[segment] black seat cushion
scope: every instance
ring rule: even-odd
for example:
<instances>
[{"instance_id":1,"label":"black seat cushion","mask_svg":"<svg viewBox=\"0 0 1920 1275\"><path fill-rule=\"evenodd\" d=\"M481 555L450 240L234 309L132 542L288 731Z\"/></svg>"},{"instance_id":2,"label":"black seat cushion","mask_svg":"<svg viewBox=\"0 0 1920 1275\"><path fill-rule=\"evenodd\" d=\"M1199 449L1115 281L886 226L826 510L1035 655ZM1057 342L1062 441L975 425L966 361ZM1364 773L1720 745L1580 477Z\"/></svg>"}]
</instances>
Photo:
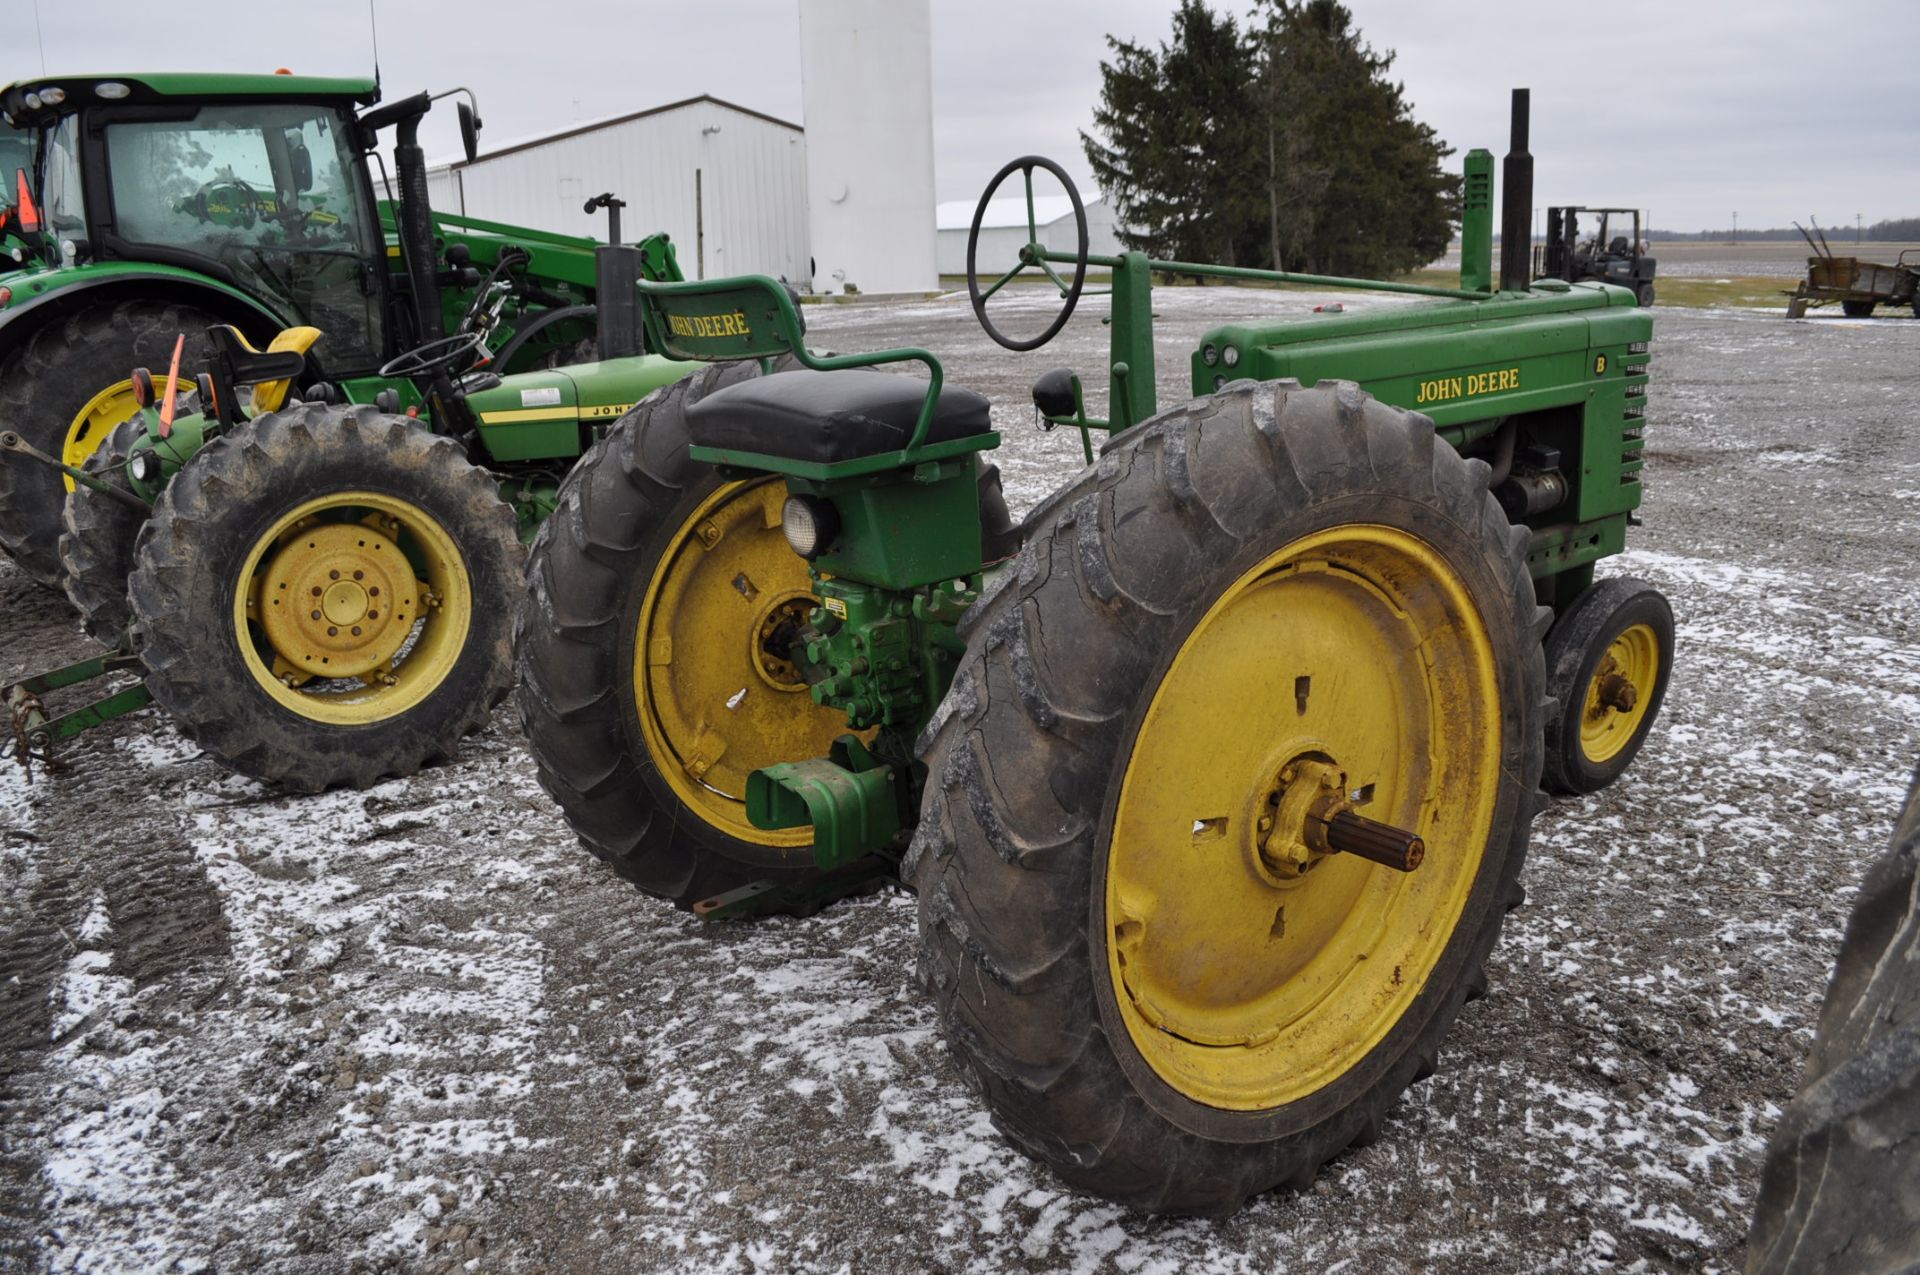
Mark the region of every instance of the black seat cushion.
<instances>
[{"instance_id":1,"label":"black seat cushion","mask_svg":"<svg viewBox=\"0 0 1920 1275\"><path fill-rule=\"evenodd\" d=\"M863 369L827 371L795 370L750 379L714 392L686 409L690 438L695 445L809 462L836 463L899 450L908 444L925 399L927 382L918 378ZM962 388L942 387L927 442L944 442L987 433L991 428L989 400Z\"/></svg>"}]
</instances>

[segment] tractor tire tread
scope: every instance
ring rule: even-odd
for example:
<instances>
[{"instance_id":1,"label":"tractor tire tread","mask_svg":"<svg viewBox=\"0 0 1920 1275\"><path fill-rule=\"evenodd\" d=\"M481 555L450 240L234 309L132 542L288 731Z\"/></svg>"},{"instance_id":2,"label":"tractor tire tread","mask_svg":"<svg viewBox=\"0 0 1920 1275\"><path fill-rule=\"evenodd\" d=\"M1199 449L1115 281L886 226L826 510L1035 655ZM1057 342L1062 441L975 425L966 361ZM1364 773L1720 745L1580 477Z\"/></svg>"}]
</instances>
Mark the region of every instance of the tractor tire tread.
<instances>
[{"instance_id":1,"label":"tractor tire tread","mask_svg":"<svg viewBox=\"0 0 1920 1275\"><path fill-rule=\"evenodd\" d=\"M929 789L903 873L920 893L921 978L935 999L951 1049L986 1097L997 1129L1071 1183L1150 1212L1225 1215L1276 1184L1306 1185L1329 1159L1376 1134L1405 1086L1432 1070L1442 1036L1465 1002L1485 986L1484 964L1515 898L1540 776L1544 673L1534 592L1522 549L1476 468L1438 441L1427 418L1376 403L1350 383L1240 382L1157 416L1112 440L1094 465L1032 516L1016 565L968 619L968 648L950 693L919 741ZM1059 794L1106 791L1131 697L1150 679L1150 650L1167 642L1178 614L1199 604L1210 575L1290 508L1386 490L1439 513L1484 554L1488 623L1512 625L1513 693L1504 697L1501 809L1510 832L1490 881L1477 885L1470 933L1427 1021L1363 1097L1288 1135L1264 1142L1235 1142L1192 1131L1149 1104L1123 1069L1096 984L1107 975L1089 932L1098 821Z\"/></svg>"},{"instance_id":2,"label":"tractor tire tread","mask_svg":"<svg viewBox=\"0 0 1920 1275\"><path fill-rule=\"evenodd\" d=\"M199 368L207 356L206 329L221 320L191 305L145 298L86 305L42 325L0 364L0 418L42 452L60 457L71 421L97 392L129 375L133 367L144 365L164 376L177 335L188 337L182 368ZM61 587L64 575L59 547L66 490L60 474L25 458L0 458L0 545L28 576L51 587Z\"/></svg>"},{"instance_id":3,"label":"tractor tire tread","mask_svg":"<svg viewBox=\"0 0 1920 1275\"><path fill-rule=\"evenodd\" d=\"M653 766L629 719L632 673L622 586L646 580L676 507L716 484L711 466L688 457L687 406L711 392L760 374L755 362L713 364L651 393L610 428L572 469L530 552L527 590L515 619L515 647L520 676L516 700L542 787L556 800L584 848L641 891L683 907L756 880L799 881L814 870L811 850L803 848L787 865L753 864L714 852L684 827L684 817L649 788L644 773Z\"/></svg>"},{"instance_id":4,"label":"tractor tire tread","mask_svg":"<svg viewBox=\"0 0 1920 1275\"><path fill-rule=\"evenodd\" d=\"M459 444L406 418L384 415L371 406L295 403L215 438L166 486L141 536L127 594L140 635L146 685L180 730L211 755L247 775L305 793L343 786L361 789L451 758L462 738L483 728L512 686L510 614L522 583L523 556L512 515L491 475L470 462ZM232 628L230 567L285 508L329 488L336 490L383 489L415 502L426 502L464 554L473 595L469 634L453 668L425 700L400 714L360 727L327 726L298 716L267 697L226 636Z\"/></svg>"}]
</instances>

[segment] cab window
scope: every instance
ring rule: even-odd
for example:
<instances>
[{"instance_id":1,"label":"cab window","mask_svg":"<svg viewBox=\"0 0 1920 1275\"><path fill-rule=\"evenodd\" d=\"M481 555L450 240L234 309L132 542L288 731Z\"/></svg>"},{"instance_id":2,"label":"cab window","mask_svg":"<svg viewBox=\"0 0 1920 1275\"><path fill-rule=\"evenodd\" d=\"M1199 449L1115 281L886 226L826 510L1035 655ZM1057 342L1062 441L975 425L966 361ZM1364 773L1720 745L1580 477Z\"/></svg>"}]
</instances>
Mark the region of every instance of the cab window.
<instances>
[{"instance_id":1,"label":"cab window","mask_svg":"<svg viewBox=\"0 0 1920 1275\"><path fill-rule=\"evenodd\" d=\"M337 113L325 108L290 104L206 106L189 119L113 122L104 129L115 227L122 240L210 257L235 273L247 289L263 296L290 322L311 324L326 334L318 352L333 371L357 370L379 362L382 345L376 266L377 228L366 225L354 156Z\"/></svg>"}]
</instances>

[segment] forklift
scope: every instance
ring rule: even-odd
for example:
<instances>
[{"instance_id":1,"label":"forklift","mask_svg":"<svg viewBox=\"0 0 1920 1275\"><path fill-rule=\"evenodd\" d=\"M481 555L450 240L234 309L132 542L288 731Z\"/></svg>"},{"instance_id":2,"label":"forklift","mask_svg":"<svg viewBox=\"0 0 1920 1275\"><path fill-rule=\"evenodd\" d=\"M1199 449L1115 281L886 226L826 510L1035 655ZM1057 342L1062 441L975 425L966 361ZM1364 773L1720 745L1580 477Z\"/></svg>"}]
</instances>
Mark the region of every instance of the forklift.
<instances>
[{"instance_id":1,"label":"forklift","mask_svg":"<svg viewBox=\"0 0 1920 1275\"><path fill-rule=\"evenodd\" d=\"M1534 277L1575 282L1589 280L1625 287L1634 292L1639 306L1646 309L1654 304L1655 258L1646 255L1640 210L1623 208L1592 208L1572 206L1548 208L1546 243L1534 250ZM1590 218L1591 233L1583 233L1581 217Z\"/></svg>"}]
</instances>

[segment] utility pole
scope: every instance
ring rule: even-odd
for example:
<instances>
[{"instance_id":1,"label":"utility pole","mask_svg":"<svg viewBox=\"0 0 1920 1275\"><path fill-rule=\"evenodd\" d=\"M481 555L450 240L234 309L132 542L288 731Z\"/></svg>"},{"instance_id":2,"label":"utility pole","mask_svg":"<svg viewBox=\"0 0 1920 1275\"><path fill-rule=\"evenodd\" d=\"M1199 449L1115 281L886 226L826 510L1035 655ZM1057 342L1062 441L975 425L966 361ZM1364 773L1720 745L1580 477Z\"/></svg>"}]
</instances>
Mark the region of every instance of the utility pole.
<instances>
[{"instance_id":1,"label":"utility pole","mask_svg":"<svg viewBox=\"0 0 1920 1275\"><path fill-rule=\"evenodd\" d=\"M1737 246L1738 244L1738 215L1737 210L1732 212L1732 243Z\"/></svg>"},{"instance_id":2,"label":"utility pole","mask_svg":"<svg viewBox=\"0 0 1920 1275\"><path fill-rule=\"evenodd\" d=\"M1856 246L1862 242L1862 229L1863 217L1861 213L1856 213Z\"/></svg>"}]
</instances>

